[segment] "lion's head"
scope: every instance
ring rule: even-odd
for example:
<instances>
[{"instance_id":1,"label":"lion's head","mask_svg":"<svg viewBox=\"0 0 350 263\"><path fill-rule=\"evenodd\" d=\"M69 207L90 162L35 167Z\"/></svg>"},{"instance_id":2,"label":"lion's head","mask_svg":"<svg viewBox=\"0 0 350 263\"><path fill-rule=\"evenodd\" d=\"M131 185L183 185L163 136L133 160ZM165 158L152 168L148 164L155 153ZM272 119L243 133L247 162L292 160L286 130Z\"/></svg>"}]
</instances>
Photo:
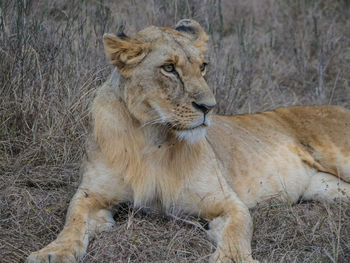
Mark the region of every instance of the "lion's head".
<instances>
[{"instance_id":1,"label":"lion's head","mask_svg":"<svg viewBox=\"0 0 350 263\"><path fill-rule=\"evenodd\" d=\"M135 37L131 38L123 34L117 36L110 34L104 34L104 42L105 52L112 64L116 66L124 78L125 86L121 92L121 96L130 112L142 125L160 125L166 128L179 139L184 139L190 142L196 141L205 135L206 127L210 124L209 115L210 111L216 104L214 96L204 79L207 63L203 55L208 37L198 23L192 20L184 19L179 22L174 29L151 26L137 33Z\"/></svg>"}]
</instances>

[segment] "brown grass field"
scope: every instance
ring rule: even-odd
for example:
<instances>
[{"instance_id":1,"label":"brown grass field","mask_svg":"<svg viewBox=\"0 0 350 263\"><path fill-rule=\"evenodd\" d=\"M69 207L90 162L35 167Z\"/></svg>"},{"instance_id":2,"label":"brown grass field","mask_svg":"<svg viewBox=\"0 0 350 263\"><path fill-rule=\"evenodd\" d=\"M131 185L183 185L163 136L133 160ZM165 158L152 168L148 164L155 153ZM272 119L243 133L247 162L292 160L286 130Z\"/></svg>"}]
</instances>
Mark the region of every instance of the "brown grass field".
<instances>
[{"instance_id":1,"label":"brown grass field","mask_svg":"<svg viewBox=\"0 0 350 263\"><path fill-rule=\"evenodd\" d=\"M68 204L79 183L79 167L84 154L84 143L90 128L89 106L96 90L104 81L112 70L103 53L102 36L105 32L115 33L123 28L130 35L148 25L172 26L182 18L192 18L201 23L210 36L208 58L210 62L208 82L218 101L217 112L224 114L255 112L290 105L335 104L350 108L350 1L346 0L156 0L149 1L56 0L0 0L0 263L23 262L29 253L42 247L54 239L62 228ZM350 262L350 206L343 203L332 205L313 203L283 204L273 200L259 206L251 211L254 221L253 256L262 262ZM135 209L126 204L116 208L116 226L113 231L97 236L90 245L83 262L205 262L215 246L205 236L206 221L193 217L165 216L146 209Z\"/></svg>"}]
</instances>

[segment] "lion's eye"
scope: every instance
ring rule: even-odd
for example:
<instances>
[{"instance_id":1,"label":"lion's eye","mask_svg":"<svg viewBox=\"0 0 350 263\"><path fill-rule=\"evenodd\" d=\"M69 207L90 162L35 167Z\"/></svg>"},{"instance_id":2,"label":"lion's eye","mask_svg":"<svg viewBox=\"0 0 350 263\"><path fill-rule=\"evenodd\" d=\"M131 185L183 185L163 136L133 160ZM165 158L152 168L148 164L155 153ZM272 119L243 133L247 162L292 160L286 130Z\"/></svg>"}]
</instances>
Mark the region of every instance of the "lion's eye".
<instances>
[{"instance_id":1,"label":"lion's eye","mask_svg":"<svg viewBox=\"0 0 350 263\"><path fill-rule=\"evenodd\" d=\"M174 73L176 72L175 67L173 64L166 64L162 66L162 67L165 71L170 73Z\"/></svg>"},{"instance_id":2,"label":"lion's eye","mask_svg":"<svg viewBox=\"0 0 350 263\"><path fill-rule=\"evenodd\" d=\"M206 69L207 63L203 63L200 67L201 73L202 71L202 75L204 75L206 71Z\"/></svg>"}]
</instances>

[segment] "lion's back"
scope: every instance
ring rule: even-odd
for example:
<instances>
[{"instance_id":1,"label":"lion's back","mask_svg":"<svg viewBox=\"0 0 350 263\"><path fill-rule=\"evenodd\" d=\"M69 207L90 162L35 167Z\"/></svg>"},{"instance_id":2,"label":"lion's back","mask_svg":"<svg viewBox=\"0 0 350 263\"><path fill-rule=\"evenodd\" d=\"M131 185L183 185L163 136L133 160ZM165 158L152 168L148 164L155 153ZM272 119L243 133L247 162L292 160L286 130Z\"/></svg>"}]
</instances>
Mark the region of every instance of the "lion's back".
<instances>
[{"instance_id":1,"label":"lion's back","mask_svg":"<svg viewBox=\"0 0 350 263\"><path fill-rule=\"evenodd\" d=\"M344 143L343 139L349 140L350 132L350 110L340 106L324 105L317 106L297 106L278 108L274 110L253 114L247 114L227 116L213 115L213 125L209 129L209 136L216 137L217 133L223 133L218 135L224 140L235 139L236 136L247 137L255 136L259 138L270 138L274 141L279 136L290 136L300 140L304 138L309 140L313 137L323 137L324 142L331 140L334 143L341 145Z\"/></svg>"}]
</instances>

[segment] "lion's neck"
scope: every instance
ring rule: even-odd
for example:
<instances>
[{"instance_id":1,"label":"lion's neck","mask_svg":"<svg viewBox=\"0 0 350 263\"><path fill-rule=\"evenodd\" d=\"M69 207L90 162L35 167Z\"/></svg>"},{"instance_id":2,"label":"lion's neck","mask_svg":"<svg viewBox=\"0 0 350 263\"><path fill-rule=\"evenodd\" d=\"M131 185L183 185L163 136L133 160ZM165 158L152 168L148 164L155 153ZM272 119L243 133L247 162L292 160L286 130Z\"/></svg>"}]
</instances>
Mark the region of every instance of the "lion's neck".
<instances>
[{"instance_id":1,"label":"lion's neck","mask_svg":"<svg viewBox=\"0 0 350 263\"><path fill-rule=\"evenodd\" d=\"M167 208L174 204L181 189L183 184L197 166L198 161L202 152L202 143L198 143L193 145L189 145L184 141L178 141L176 137L168 133L164 132L164 128L156 126L151 126L141 127L140 123L129 114L123 120L125 127L128 127L127 132L122 132L122 136L118 137L118 145L122 145L126 151L120 155L113 155L118 157L114 159L116 165L125 164L124 176L126 182L132 187L134 194L134 202L138 205L150 205L156 202Z\"/></svg>"}]
</instances>

